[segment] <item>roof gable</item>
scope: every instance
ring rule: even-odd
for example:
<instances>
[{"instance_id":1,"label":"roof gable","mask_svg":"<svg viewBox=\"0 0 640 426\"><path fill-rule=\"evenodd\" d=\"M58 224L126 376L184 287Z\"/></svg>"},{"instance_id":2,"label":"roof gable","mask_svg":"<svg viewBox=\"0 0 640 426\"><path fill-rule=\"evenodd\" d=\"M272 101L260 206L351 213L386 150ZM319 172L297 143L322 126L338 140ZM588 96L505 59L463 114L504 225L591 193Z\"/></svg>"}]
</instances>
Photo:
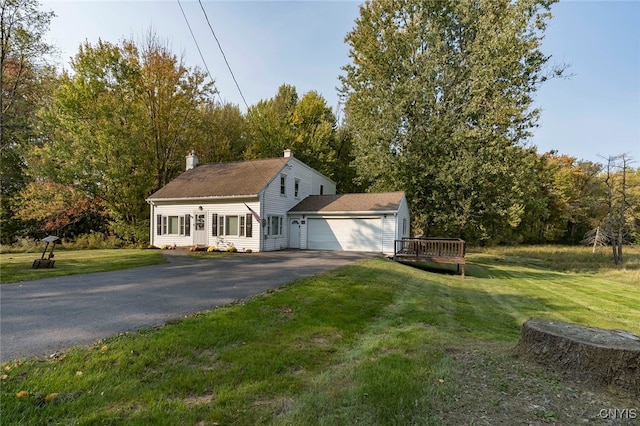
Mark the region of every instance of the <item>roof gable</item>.
<instances>
[{"instance_id":1,"label":"roof gable","mask_svg":"<svg viewBox=\"0 0 640 426\"><path fill-rule=\"evenodd\" d=\"M404 196L404 192L389 192L385 193L361 193L326 195L310 195L288 211L294 213L306 213L317 212L321 213L352 212L394 212L398 210Z\"/></svg>"},{"instance_id":2,"label":"roof gable","mask_svg":"<svg viewBox=\"0 0 640 426\"><path fill-rule=\"evenodd\" d=\"M279 158L201 165L191 170L186 171L150 196L148 200L169 199L207 198L243 196L254 196L261 192L270 181L274 179L291 158Z\"/></svg>"}]
</instances>

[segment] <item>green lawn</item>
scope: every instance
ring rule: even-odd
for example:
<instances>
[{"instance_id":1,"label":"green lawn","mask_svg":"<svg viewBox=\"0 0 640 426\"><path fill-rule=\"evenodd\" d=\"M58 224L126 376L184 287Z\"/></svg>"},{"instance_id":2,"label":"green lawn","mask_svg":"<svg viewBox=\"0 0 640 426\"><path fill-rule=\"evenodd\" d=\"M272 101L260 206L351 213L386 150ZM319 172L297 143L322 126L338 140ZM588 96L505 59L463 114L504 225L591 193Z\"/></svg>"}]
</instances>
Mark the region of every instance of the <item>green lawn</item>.
<instances>
[{"instance_id":1,"label":"green lawn","mask_svg":"<svg viewBox=\"0 0 640 426\"><path fill-rule=\"evenodd\" d=\"M122 249L105 249L101 250L58 250L54 251L55 267L47 269L31 269L32 261L41 257L41 253L8 253L0 254L0 283L4 284L13 282L86 273L110 271L163 263L165 260L160 250Z\"/></svg>"},{"instance_id":2,"label":"green lawn","mask_svg":"<svg viewBox=\"0 0 640 426\"><path fill-rule=\"evenodd\" d=\"M467 279L422 270L380 259L367 260L291 284L251 300L175 321L163 327L113 337L88 348L73 348L57 359L13 361L2 366L1 424L253 425L366 424L610 424L598 415L600 409L639 409L637 399L611 389L596 389L520 359L512 352L523 322L531 316L551 318L598 327L624 329L640 334L640 283L637 279L640 251L631 252L627 268L614 268L594 258L583 272L577 272L579 260L590 256L580 249L538 248L477 251L468 254Z\"/></svg>"}]
</instances>

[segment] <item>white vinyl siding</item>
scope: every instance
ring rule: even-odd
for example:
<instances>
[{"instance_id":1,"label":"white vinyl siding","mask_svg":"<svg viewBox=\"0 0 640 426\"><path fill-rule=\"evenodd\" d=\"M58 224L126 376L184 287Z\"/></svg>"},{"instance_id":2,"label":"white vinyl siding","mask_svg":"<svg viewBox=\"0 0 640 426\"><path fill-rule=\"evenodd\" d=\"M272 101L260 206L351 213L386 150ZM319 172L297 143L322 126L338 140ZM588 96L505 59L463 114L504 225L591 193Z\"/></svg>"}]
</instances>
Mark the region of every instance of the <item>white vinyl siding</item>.
<instances>
[{"instance_id":1,"label":"white vinyl siding","mask_svg":"<svg viewBox=\"0 0 640 426\"><path fill-rule=\"evenodd\" d=\"M235 201L231 203L199 202L188 204L180 204L174 203L170 204L153 206L154 211L152 228L155 232L153 236L153 245L160 248L164 245L190 246L195 245L193 231L198 225L193 221L197 214L205 214L202 225L206 230L206 246L217 246L221 238L227 243L232 243L240 252L249 249L255 252L260 251L260 232L262 228L253 217L245 205L245 203L257 212L260 212L260 204L255 200L248 199L240 202ZM169 225L168 216L184 217L184 234L170 234L162 231L164 225L168 232ZM219 234L220 229L219 224L223 225L223 233L225 230L226 217L231 217L230 221L235 224L235 234L229 235ZM181 222L178 218L178 230L181 230ZM240 224L244 225L240 231Z\"/></svg>"},{"instance_id":2,"label":"white vinyl siding","mask_svg":"<svg viewBox=\"0 0 640 426\"><path fill-rule=\"evenodd\" d=\"M185 234L187 226L186 215L190 215L192 222L195 214L201 212L205 214L207 246L216 246L221 239L226 243L231 243L240 251L247 249L254 251L266 251L286 249L289 243L288 234L289 224L286 213L301 200L310 195L318 195L322 186L324 194L335 194L336 183L295 158L291 158L257 196L249 196L245 198L209 199L194 199L184 201L152 200L152 221L151 226L152 244L158 247L165 245L189 246L194 244L193 235L169 235L162 231L162 219L158 222L157 217L170 216L185 216ZM264 227L248 212L247 206L254 210L265 223ZM276 226L271 222L272 235L270 233L268 217L278 217ZM232 235L226 235L230 230L235 225L237 232ZM229 223L225 223L228 216L236 217ZM301 243L307 236L301 234Z\"/></svg>"}]
</instances>

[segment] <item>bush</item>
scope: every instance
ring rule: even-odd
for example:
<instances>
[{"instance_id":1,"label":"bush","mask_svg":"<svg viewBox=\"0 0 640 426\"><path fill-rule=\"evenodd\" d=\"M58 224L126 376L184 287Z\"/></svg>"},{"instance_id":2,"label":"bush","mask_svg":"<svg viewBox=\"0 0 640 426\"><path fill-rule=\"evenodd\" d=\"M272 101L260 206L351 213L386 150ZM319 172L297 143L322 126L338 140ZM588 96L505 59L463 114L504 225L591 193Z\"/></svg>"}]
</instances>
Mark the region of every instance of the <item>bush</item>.
<instances>
[{"instance_id":1,"label":"bush","mask_svg":"<svg viewBox=\"0 0 640 426\"><path fill-rule=\"evenodd\" d=\"M217 250L215 246L211 246L207 248L207 252L215 252Z\"/></svg>"},{"instance_id":2,"label":"bush","mask_svg":"<svg viewBox=\"0 0 640 426\"><path fill-rule=\"evenodd\" d=\"M75 240L66 240L62 243L64 247L70 249L108 249L121 248L124 244L120 239L113 235L108 236L102 233L94 232L90 232L92 233L79 235Z\"/></svg>"},{"instance_id":3,"label":"bush","mask_svg":"<svg viewBox=\"0 0 640 426\"><path fill-rule=\"evenodd\" d=\"M9 245L4 245L0 246L0 253L24 253L37 252L42 250L39 244L39 241L28 237L18 238L13 244Z\"/></svg>"},{"instance_id":4,"label":"bush","mask_svg":"<svg viewBox=\"0 0 640 426\"><path fill-rule=\"evenodd\" d=\"M236 247L232 246L227 246L225 249L226 252L233 252L233 253L237 252L237 251Z\"/></svg>"}]
</instances>

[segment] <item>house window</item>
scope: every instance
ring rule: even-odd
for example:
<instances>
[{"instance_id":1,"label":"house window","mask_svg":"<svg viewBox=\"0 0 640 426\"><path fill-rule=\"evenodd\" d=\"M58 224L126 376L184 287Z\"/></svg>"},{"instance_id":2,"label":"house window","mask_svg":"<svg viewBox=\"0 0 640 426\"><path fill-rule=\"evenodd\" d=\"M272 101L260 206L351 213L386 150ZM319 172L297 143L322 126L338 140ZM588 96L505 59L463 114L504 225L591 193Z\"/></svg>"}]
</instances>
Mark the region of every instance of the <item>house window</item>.
<instances>
[{"instance_id":1,"label":"house window","mask_svg":"<svg viewBox=\"0 0 640 426\"><path fill-rule=\"evenodd\" d=\"M226 233L223 235L233 236L237 236L238 234L238 226L239 220L238 216L225 216L225 223Z\"/></svg>"},{"instance_id":2,"label":"house window","mask_svg":"<svg viewBox=\"0 0 640 426\"><path fill-rule=\"evenodd\" d=\"M252 237L252 214L242 215L233 215L223 216L214 213L212 216L211 226L212 230L212 236L237 236Z\"/></svg>"},{"instance_id":3,"label":"house window","mask_svg":"<svg viewBox=\"0 0 640 426\"><path fill-rule=\"evenodd\" d=\"M170 234L179 234L179 217L177 216L169 216L168 219L168 228L167 233Z\"/></svg>"},{"instance_id":4,"label":"house window","mask_svg":"<svg viewBox=\"0 0 640 426\"><path fill-rule=\"evenodd\" d=\"M407 219L405 218L403 218L402 227L402 232L403 236L406 235Z\"/></svg>"},{"instance_id":5,"label":"house window","mask_svg":"<svg viewBox=\"0 0 640 426\"><path fill-rule=\"evenodd\" d=\"M177 216L165 216L158 214L156 217L156 231L157 235L181 235L190 236L190 215Z\"/></svg>"},{"instance_id":6,"label":"house window","mask_svg":"<svg viewBox=\"0 0 640 426\"><path fill-rule=\"evenodd\" d=\"M323 195L323 185L320 185L320 195Z\"/></svg>"},{"instance_id":7,"label":"house window","mask_svg":"<svg viewBox=\"0 0 640 426\"><path fill-rule=\"evenodd\" d=\"M195 217L195 222L194 227L195 231L204 231L205 229L205 221L206 219L205 214L196 214Z\"/></svg>"},{"instance_id":8,"label":"house window","mask_svg":"<svg viewBox=\"0 0 640 426\"><path fill-rule=\"evenodd\" d=\"M295 179L294 184L294 194L295 198L299 198L299 187L300 181L299 179Z\"/></svg>"},{"instance_id":9,"label":"house window","mask_svg":"<svg viewBox=\"0 0 640 426\"><path fill-rule=\"evenodd\" d=\"M280 194L284 196L286 195L286 175L280 175Z\"/></svg>"},{"instance_id":10,"label":"house window","mask_svg":"<svg viewBox=\"0 0 640 426\"><path fill-rule=\"evenodd\" d=\"M267 220L267 235L278 236L282 234L282 230L283 216L269 216Z\"/></svg>"}]
</instances>

